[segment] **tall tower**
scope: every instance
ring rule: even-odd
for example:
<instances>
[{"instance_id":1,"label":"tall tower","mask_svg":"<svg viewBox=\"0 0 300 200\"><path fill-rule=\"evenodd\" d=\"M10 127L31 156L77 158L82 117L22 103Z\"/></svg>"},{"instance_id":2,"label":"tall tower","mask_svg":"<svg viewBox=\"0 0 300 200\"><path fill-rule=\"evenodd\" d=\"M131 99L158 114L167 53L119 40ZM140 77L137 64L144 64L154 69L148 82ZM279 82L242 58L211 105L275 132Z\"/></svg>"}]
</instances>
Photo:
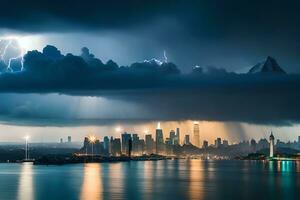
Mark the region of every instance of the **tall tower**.
<instances>
[{"instance_id":1,"label":"tall tower","mask_svg":"<svg viewBox=\"0 0 300 200\"><path fill-rule=\"evenodd\" d=\"M180 141L180 129L178 128L176 128L176 131L177 143L178 144L180 145L181 144Z\"/></svg>"},{"instance_id":2,"label":"tall tower","mask_svg":"<svg viewBox=\"0 0 300 200\"><path fill-rule=\"evenodd\" d=\"M269 138L270 142L270 155L268 155L272 158L274 155L274 137L271 131L271 134Z\"/></svg>"},{"instance_id":3,"label":"tall tower","mask_svg":"<svg viewBox=\"0 0 300 200\"><path fill-rule=\"evenodd\" d=\"M163 133L163 132L160 126L160 123L158 123L156 131L156 154L160 154L163 153L164 146Z\"/></svg>"},{"instance_id":4,"label":"tall tower","mask_svg":"<svg viewBox=\"0 0 300 200\"><path fill-rule=\"evenodd\" d=\"M194 132L193 130L194 134L193 143L196 147L200 147L199 132L199 123L198 122L194 122Z\"/></svg>"}]
</instances>

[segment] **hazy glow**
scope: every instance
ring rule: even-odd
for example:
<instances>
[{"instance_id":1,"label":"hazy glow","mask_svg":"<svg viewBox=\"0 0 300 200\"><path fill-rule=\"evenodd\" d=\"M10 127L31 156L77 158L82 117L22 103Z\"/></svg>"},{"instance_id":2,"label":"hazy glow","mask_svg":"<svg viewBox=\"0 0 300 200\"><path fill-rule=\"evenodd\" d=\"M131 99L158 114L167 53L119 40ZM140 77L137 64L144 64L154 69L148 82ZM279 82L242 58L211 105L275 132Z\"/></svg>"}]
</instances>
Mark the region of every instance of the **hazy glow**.
<instances>
[{"instance_id":1,"label":"hazy glow","mask_svg":"<svg viewBox=\"0 0 300 200\"><path fill-rule=\"evenodd\" d=\"M35 49L40 49L41 44L42 40L41 36L35 35L24 35L26 36L20 35L8 35L0 38L0 39L11 40L16 40L18 44L20 49L21 49L23 56L27 51Z\"/></svg>"},{"instance_id":2,"label":"hazy glow","mask_svg":"<svg viewBox=\"0 0 300 200\"><path fill-rule=\"evenodd\" d=\"M122 130L123 129L119 126L115 128L115 131L118 133L120 133Z\"/></svg>"}]
</instances>

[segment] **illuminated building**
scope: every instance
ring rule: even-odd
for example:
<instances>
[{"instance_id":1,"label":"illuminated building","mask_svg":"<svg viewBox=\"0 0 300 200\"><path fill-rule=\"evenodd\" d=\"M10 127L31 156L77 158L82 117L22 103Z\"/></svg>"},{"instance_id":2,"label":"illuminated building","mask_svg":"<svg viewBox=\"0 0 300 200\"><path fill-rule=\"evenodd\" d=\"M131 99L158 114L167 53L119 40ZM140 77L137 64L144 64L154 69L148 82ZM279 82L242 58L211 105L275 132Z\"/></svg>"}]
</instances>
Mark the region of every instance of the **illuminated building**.
<instances>
[{"instance_id":1,"label":"illuminated building","mask_svg":"<svg viewBox=\"0 0 300 200\"><path fill-rule=\"evenodd\" d=\"M164 152L164 145L163 132L161 128L160 129L160 124L159 122L156 130L156 154L163 154Z\"/></svg>"},{"instance_id":2,"label":"illuminated building","mask_svg":"<svg viewBox=\"0 0 300 200\"><path fill-rule=\"evenodd\" d=\"M194 146L199 147L200 147L199 131L199 123L198 122L194 122L194 135L193 142Z\"/></svg>"},{"instance_id":3,"label":"illuminated building","mask_svg":"<svg viewBox=\"0 0 300 200\"><path fill-rule=\"evenodd\" d=\"M144 152L144 142L145 144L144 140L139 138L138 134L133 134L132 137L132 151L134 155L142 155Z\"/></svg>"},{"instance_id":4,"label":"illuminated building","mask_svg":"<svg viewBox=\"0 0 300 200\"><path fill-rule=\"evenodd\" d=\"M270 142L270 155L268 156L273 157L274 155L274 137L271 131L271 134L269 138Z\"/></svg>"},{"instance_id":5,"label":"illuminated building","mask_svg":"<svg viewBox=\"0 0 300 200\"><path fill-rule=\"evenodd\" d=\"M176 135L174 130L171 130L169 136L168 140L169 138L169 143L173 145L175 144L176 136Z\"/></svg>"}]
</instances>

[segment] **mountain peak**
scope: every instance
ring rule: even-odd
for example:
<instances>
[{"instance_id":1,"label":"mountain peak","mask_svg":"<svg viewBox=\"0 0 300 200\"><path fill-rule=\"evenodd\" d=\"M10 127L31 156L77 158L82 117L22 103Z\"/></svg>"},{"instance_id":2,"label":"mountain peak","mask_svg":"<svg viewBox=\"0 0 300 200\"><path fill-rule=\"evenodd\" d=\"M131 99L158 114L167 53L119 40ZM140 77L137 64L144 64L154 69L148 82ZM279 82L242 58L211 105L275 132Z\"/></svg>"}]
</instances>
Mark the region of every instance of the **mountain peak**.
<instances>
[{"instance_id":1,"label":"mountain peak","mask_svg":"<svg viewBox=\"0 0 300 200\"><path fill-rule=\"evenodd\" d=\"M250 69L248 73L251 74L262 73L285 74L287 73L282 69L274 58L270 56L268 56L264 61L257 64Z\"/></svg>"}]
</instances>

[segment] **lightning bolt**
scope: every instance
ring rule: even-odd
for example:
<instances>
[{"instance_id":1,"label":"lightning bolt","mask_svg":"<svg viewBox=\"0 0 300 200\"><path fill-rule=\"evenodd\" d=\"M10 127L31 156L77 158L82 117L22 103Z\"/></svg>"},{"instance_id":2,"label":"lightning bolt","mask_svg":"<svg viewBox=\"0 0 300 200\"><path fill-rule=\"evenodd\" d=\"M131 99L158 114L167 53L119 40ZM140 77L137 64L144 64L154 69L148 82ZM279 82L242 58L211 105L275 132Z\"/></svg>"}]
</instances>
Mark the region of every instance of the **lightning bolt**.
<instances>
[{"instance_id":1,"label":"lightning bolt","mask_svg":"<svg viewBox=\"0 0 300 200\"><path fill-rule=\"evenodd\" d=\"M0 55L1 61L2 59L4 63L8 65L7 66L6 71L11 72L13 72L13 68L12 70L11 65L12 61L17 59L21 58L21 72L23 69L23 61L24 49L16 46L13 43L13 39L7 39L5 39L9 41L5 44L5 45L3 50ZM10 46L11 47L20 51L21 51L19 55L18 56L9 58L8 63L5 63L4 59L7 52L7 50ZM0 42L4 41L5 40L0 40Z\"/></svg>"},{"instance_id":2,"label":"lightning bolt","mask_svg":"<svg viewBox=\"0 0 300 200\"><path fill-rule=\"evenodd\" d=\"M149 63L153 63L153 62L157 64L158 65L162 65L163 63L167 63L168 61L167 54L166 56L166 52L164 49L163 53L164 61L159 60L155 58L153 58L149 60L144 60L144 62Z\"/></svg>"},{"instance_id":3,"label":"lightning bolt","mask_svg":"<svg viewBox=\"0 0 300 200\"><path fill-rule=\"evenodd\" d=\"M167 63L168 61L167 54L166 56L166 52L165 49L163 53L164 57L164 62Z\"/></svg>"}]
</instances>

